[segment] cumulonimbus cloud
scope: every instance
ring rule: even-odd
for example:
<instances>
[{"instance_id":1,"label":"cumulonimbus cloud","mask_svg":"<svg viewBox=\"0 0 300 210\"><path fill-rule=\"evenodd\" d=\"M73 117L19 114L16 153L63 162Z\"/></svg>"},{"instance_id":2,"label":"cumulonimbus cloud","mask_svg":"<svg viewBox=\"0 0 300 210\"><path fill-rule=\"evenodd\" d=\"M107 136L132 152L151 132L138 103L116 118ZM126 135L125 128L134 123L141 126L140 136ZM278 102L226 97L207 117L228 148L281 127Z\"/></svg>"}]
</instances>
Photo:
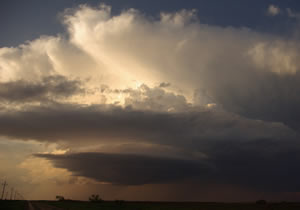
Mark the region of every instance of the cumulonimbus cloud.
<instances>
[{"instance_id":1,"label":"cumulonimbus cloud","mask_svg":"<svg viewBox=\"0 0 300 210\"><path fill-rule=\"evenodd\" d=\"M297 141L300 118L299 77L299 41L261 33L245 28L222 27L201 24L194 11L183 10L175 13L161 13L159 18L149 17L134 9L125 10L113 17L110 7L105 5L95 8L84 5L75 9L66 11L62 17L68 34L49 37L45 36L16 47L0 49L0 81L3 88L0 92L3 101L19 101L9 107L1 107L0 118L0 135L15 139L27 140L32 139L43 142L63 142L70 147L103 144L139 144L143 143L182 149L187 153L200 154L200 158L208 158L210 165L218 171L210 181L220 180L224 183L259 186L272 190L271 181L277 182L281 176L285 181L278 185L278 190L294 190L286 172L290 169L294 172L290 179L299 186L296 178L299 174L296 164L299 145ZM64 156L39 155L54 161L57 166L69 169L70 171L106 182L132 184L131 180L123 180L117 176L107 179L109 173L92 176L85 164L93 156L97 157L93 165L99 161L108 167L113 155L95 154L73 154ZM118 165L122 165L122 157L127 166L136 160L131 156L117 155ZM153 165L158 165L158 171L163 170L164 165L159 165L159 158L142 157ZM86 100L69 99L78 94L79 89L86 90ZM44 101L48 96L65 97L65 101ZM248 185L245 179L248 173L253 175ZM29 100L41 103L19 105ZM142 179L136 178L139 184L148 183ZM79 163L75 168L71 166L77 159ZM196 166L196 171L194 175L201 176ZM138 162L134 169L141 167ZM162 163L168 166L169 160ZM193 161L200 159L195 155ZM52 75L61 75L57 79ZM287 153L294 147L293 153ZM184 161L178 163L181 168Z\"/></svg>"},{"instance_id":2,"label":"cumulonimbus cloud","mask_svg":"<svg viewBox=\"0 0 300 210\"><path fill-rule=\"evenodd\" d=\"M181 182L183 181L192 180L205 186L214 185L227 185L240 186L248 189L268 191L287 191L292 192L298 190L300 185L298 178L300 174L300 170L296 163L300 160L299 153L299 148L295 150L283 151L279 153L267 154L261 153L261 146L267 146L269 150L275 147L271 145L264 145L264 140L257 144L237 145L233 142L228 142L225 147L218 147L214 152L214 156L210 158L199 160L166 158L141 155L123 154L91 153L83 153L59 155L41 154L34 155L37 157L44 158L52 161L55 167L67 169L75 175L91 178L101 182L123 185L137 185Z\"/></svg>"},{"instance_id":3,"label":"cumulonimbus cloud","mask_svg":"<svg viewBox=\"0 0 300 210\"><path fill-rule=\"evenodd\" d=\"M94 153L76 153L78 154L60 155L38 154L34 156L44 158L53 161L54 165L59 168L66 168L78 176L83 176L95 179L98 181L124 185L136 185L147 184L172 182L197 176L202 175L202 176L210 170L204 169L210 167L203 162L192 160L175 159L127 154L116 154Z\"/></svg>"},{"instance_id":4,"label":"cumulonimbus cloud","mask_svg":"<svg viewBox=\"0 0 300 210\"><path fill-rule=\"evenodd\" d=\"M94 78L84 84L89 87L94 87L101 84L107 84L112 88L125 89L136 85L136 81L151 86L155 83L170 82L177 92L186 97L188 101L194 102L192 95L195 90L205 90L212 103L217 103L232 112L256 119L280 121L289 124L289 118L292 114L288 111L282 116L276 116L282 105L282 101L286 101L283 109L297 112L298 96L289 93L298 88L299 50L299 44L297 40L287 40L276 36L258 33L249 29L229 27L225 28L202 24L197 20L195 11L188 11L184 10L174 13L161 13L160 19L150 18L133 9L123 11L118 15L112 16L110 6L103 5L97 8L82 6L76 9L66 11L63 19L69 36L49 37L45 36L14 48L0 48L0 79L4 82L14 81L22 79L32 82L38 78L55 74L66 76L77 76L81 78ZM269 114L262 114L268 105L274 106L274 111ZM195 100L206 103L205 97ZM251 103L252 97L255 102Z\"/></svg>"}]
</instances>

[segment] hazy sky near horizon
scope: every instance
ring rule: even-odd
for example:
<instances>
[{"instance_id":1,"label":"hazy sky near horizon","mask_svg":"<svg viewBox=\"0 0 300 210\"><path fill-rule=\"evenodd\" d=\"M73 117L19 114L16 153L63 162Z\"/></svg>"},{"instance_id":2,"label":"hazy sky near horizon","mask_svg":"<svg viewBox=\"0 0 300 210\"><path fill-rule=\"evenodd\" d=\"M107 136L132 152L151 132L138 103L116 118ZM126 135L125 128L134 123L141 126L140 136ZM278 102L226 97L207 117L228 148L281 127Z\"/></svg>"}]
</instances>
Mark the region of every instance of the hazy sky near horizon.
<instances>
[{"instance_id":1,"label":"hazy sky near horizon","mask_svg":"<svg viewBox=\"0 0 300 210\"><path fill-rule=\"evenodd\" d=\"M295 0L279 1L244 1L230 0L221 2L216 0L164 1L157 2L130 0L85 1L81 0L27 1L3 0L0 5L0 70L0 181L7 180L9 187L16 187L27 199L54 199L57 194L68 198L86 200L90 194L99 194L103 199L193 201L250 201L260 199L277 200L299 200L300 190L300 144L299 140L300 124L300 81L299 62L300 44L299 37L300 3Z\"/></svg>"}]
</instances>

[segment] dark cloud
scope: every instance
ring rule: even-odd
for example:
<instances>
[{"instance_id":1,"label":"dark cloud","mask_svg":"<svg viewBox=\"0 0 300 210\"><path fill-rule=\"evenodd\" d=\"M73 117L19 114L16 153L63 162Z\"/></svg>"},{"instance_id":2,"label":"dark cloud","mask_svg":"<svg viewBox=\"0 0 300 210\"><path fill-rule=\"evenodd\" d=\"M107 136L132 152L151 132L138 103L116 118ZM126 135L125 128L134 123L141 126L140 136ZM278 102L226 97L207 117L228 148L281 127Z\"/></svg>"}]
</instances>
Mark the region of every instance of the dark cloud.
<instances>
[{"instance_id":1,"label":"dark cloud","mask_svg":"<svg viewBox=\"0 0 300 210\"><path fill-rule=\"evenodd\" d=\"M300 158L299 154L300 150L299 143L297 140L293 141L281 141L277 142L270 139L263 139L251 142L245 142L229 141L225 143L221 143L215 144L214 148L211 151L211 162L216 166L216 172L212 179L217 183L229 184L249 188L254 190L265 191L297 192L300 186L300 183L298 178L300 174L300 168L298 165Z\"/></svg>"},{"instance_id":2,"label":"dark cloud","mask_svg":"<svg viewBox=\"0 0 300 210\"><path fill-rule=\"evenodd\" d=\"M109 144L120 143L124 144L131 143L137 146L128 154L81 153L55 156L56 155L36 155L39 157L46 158L54 162L54 166L67 169L77 176L83 176L95 179L99 181L125 185L137 185L176 182L187 180L207 186L214 185L227 185L256 190L269 191L296 191L300 186L298 179L300 172L297 164L300 160L300 146L297 133L283 124L270 122L276 118L270 118L267 122L259 120L253 120L230 113L219 108L213 109L186 106L187 110L180 112L165 112L145 110L136 110L136 107L129 106L125 108L111 105L96 105L90 106L54 103L41 106L28 106L21 110L8 111L4 109L0 111L0 135L16 139L32 139L40 141L53 142L63 141L70 147L95 145L105 143ZM139 150L139 143L154 144L153 150L165 151L169 150L159 150L159 146L167 146L175 149L180 149L181 155L172 154L173 159L161 156L158 151L148 152L154 156L136 155L135 151ZM138 102L150 105L156 96L166 97L167 93L159 88L150 88L143 85L142 90L127 90L134 104L135 95L147 95L149 99ZM222 101L226 109L248 116L247 112L239 112ZM62 88L57 88L57 92L69 92ZM50 84L53 79L49 78L50 82L45 79L43 84ZM104 87L104 93L109 87ZM176 97L172 93L169 97ZM236 104L241 106L245 102Z\"/></svg>"},{"instance_id":3,"label":"dark cloud","mask_svg":"<svg viewBox=\"0 0 300 210\"><path fill-rule=\"evenodd\" d=\"M272 141L262 141L253 143L239 144L236 142L228 142L226 144L217 144L213 152L210 153L211 157L200 160L174 159L158 157L126 154L85 153L61 155L39 154L34 156L48 159L53 162L55 167L64 168L72 172L76 176L83 176L94 179L98 181L124 185L136 185L162 183L162 184L186 181L191 181L200 186L222 186L226 185L237 186L255 191L276 192L280 191L295 192L299 189L300 185L299 177L300 173L300 168L297 163L300 161L299 148L289 151L263 153L262 150L271 150L280 145L271 145Z\"/></svg>"},{"instance_id":4,"label":"dark cloud","mask_svg":"<svg viewBox=\"0 0 300 210\"><path fill-rule=\"evenodd\" d=\"M299 94L300 88L300 73L279 73L271 72L268 70L256 70L240 67L235 70L229 71L228 70L224 71L216 70L212 71L208 77L207 82L204 81L205 92L213 102L220 105L229 112L236 113L250 119L256 119L266 121L281 122L294 129L300 130L300 98ZM226 76L228 75L235 75L233 76Z\"/></svg>"},{"instance_id":5,"label":"dark cloud","mask_svg":"<svg viewBox=\"0 0 300 210\"><path fill-rule=\"evenodd\" d=\"M59 168L65 168L77 175L92 178L102 182L107 182L115 184L130 185L135 185L159 183L165 183L172 182L198 176L200 175L203 177L207 176L209 166L199 161L174 159L126 154L85 153L77 153L79 154L59 155L39 154L34 156L45 158L53 161L54 165Z\"/></svg>"},{"instance_id":6,"label":"dark cloud","mask_svg":"<svg viewBox=\"0 0 300 210\"><path fill-rule=\"evenodd\" d=\"M104 182L109 182L117 184L132 185L152 183L162 183L181 180L191 179L204 184L214 184L239 186L256 190L275 191L296 191L300 186L298 179L300 171L297 163L300 161L300 144L297 134L280 123L268 123L256 120L250 120L219 110L202 110L177 113L166 113L146 111L137 111L130 108L124 108L113 106L88 106L62 105L56 104L48 107L32 107L22 111L8 112L2 112L0 119L0 131L1 135L19 139L35 139L41 141L54 142L63 140L71 147L77 144L89 145L121 143L136 143L135 151L139 149L138 143L154 144L157 148L163 145L184 150L187 155L188 159L181 155L174 159L163 157L157 152L152 152L155 156L134 155L134 150L129 154L110 154L88 153L70 154L61 156L43 155L38 156L53 160L56 167L65 168L77 175L89 177Z\"/></svg>"},{"instance_id":7,"label":"dark cloud","mask_svg":"<svg viewBox=\"0 0 300 210\"><path fill-rule=\"evenodd\" d=\"M15 103L34 102L38 102L57 99L62 98L66 98L79 93L83 91L81 87L81 82L77 80L72 80L60 75L50 76L42 78L39 82L32 82L24 80L20 80L0 83L0 101L4 102Z\"/></svg>"},{"instance_id":8,"label":"dark cloud","mask_svg":"<svg viewBox=\"0 0 300 210\"><path fill-rule=\"evenodd\" d=\"M246 141L265 138L277 140L296 138L297 136L293 131L281 124L275 123L266 123L261 121L249 120L222 111L206 110L191 111L176 113L167 113L147 111L137 111L130 108L123 108L110 105L87 106L54 104L47 106L32 106L20 111L2 111L0 114L0 135L20 139L32 139L53 142L61 140L71 143L82 142L86 143L97 142L120 142L124 143L133 142L148 142L156 144L187 147L191 147L195 148L210 140L218 141L222 141L230 139L237 139L241 141Z\"/></svg>"},{"instance_id":9,"label":"dark cloud","mask_svg":"<svg viewBox=\"0 0 300 210\"><path fill-rule=\"evenodd\" d=\"M159 87L163 88L171 86L171 84L166 82L161 82L163 83L160 83Z\"/></svg>"}]
</instances>

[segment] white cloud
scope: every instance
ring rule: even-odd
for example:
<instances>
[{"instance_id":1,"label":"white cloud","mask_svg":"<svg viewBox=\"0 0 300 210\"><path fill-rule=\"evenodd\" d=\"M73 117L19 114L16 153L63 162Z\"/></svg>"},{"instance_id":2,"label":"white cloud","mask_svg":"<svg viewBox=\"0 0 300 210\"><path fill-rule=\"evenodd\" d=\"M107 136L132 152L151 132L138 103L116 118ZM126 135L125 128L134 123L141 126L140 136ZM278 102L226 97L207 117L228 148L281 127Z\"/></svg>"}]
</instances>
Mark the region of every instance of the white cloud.
<instances>
[{"instance_id":1,"label":"white cloud","mask_svg":"<svg viewBox=\"0 0 300 210\"><path fill-rule=\"evenodd\" d=\"M286 9L288 17L293 18L300 19L300 13L297 13L293 11L289 8Z\"/></svg>"},{"instance_id":2,"label":"white cloud","mask_svg":"<svg viewBox=\"0 0 300 210\"><path fill-rule=\"evenodd\" d=\"M74 98L70 102L93 104L123 102L137 108L145 105L145 100L138 99L146 94L136 87L138 83L150 88L147 94L147 103L154 102L156 106L150 106L153 111L163 107L162 111L171 110L170 104L174 104L178 110L183 110L187 103L202 105L219 103L221 105L233 103L232 97L233 89L239 89L234 94L240 96L247 96L252 94L248 91L260 82L268 84L271 74L280 78L285 75L295 76L300 68L298 56L300 49L298 41L285 39L267 34L263 34L244 28L222 27L201 24L197 19L194 11L183 10L175 13L162 13L159 19L150 18L133 9L126 10L118 15L112 15L110 6L102 5L96 8L84 6L66 12L63 20L69 36L44 36L14 48L0 48L0 82L15 81L21 79L33 82L50 75L62 75L68 78L79 78L83 82L83 87L87 90L85 96ZM131 89L133 94L125 101L125 97L119 94L101 93L100 89L102 84L107 85L112 89L125 90ZM151 88L162 82L171 83L172 85L159 101L154 99L161 90ZM235 110L241 110L240 103L236 103L232 106ZM273 12L279 11L276 6L270 5ZM199 95L199 89L203 94Z\"/></svg>"},{"instance_id":3,"label":"white cloud","mask_svg":"<svg viewBox=\"0 0 300 210\"><path fill-rule=\"evenodd\" d=\"M296 42L290 42L280 40L276 41L268 41L257 43L249 50L249 54L258 69L270 69L274 72L281 74L289 73L294 74L299 70L300 63L298 58L299 54L300 45Z\"/></svg>"},{"instance_id":4,"label":"white cloud","mask_svg":"<svg viewBox=\"0 0 300 210\"><path fill-rule=\"evenodd\" d=\"M234 74L238 76L241 69L255 69L262 66L267 66L269 71L281 73L296 73L299 63L294 57L299 52L297 47L293 47L294 42L289 42L273 36L257 33L248 29L241 28L225 28L200 24L195 17L195 11L183 11L175 13L162 13L160 19L154 20L143 15L132 9L125 11L118 15L112 17L110 7L102 5L98 8L82 6L65 14L64 21L69 33L69 37L42 37L15 48L0 48L0 81L7 81L21 79L34 80L43 76L58 74L83 78L92 78L86 85L90 87L96 84L108 84L113 88L126 88L135 86L134 81L152 86L162 81L171 83L185 94L188 100L192 99L193 89L206 88L206 83L216 83L219 78L211 78L213 74L219 74L225 77ZM266 65L261 62L275 63ZM267 61L261 59L267 55ZM268 45L273 47L259 47ZM277 11L273 5L273 11Z\"/></svg>"},{"instance_id":5,"label":"white cloud","mask_svg":"<svg viewBox=\"0 0 300 210\"><path fill-rule=\"evenodd\" d=\"M268 15L273 16L279 15L281 11L279 7L275 5L271 4L272 5L269 5L267 12Z\"/></svg>"},{"instance_id":6,"label":"white cloud","mask_svg":"<svg viewBox=\"0 0 300 210\"><path fill-rule=\"evenodd\" d=\"M262 96L257 96L267 90L258 89L272 82L273 77L281 78L288 75L292 77L297 74L300 68L300 62L297 58L300 52L300 46L298 40L290 40L267 34L259 33L246 28L221 27L202 24L197 20L195 11L184 10L174 13L162 13L160 17L156 19L148 17L133 9L126 10L117 15L112 15L110 6L102 5L98 8L83 6L66 12L63 18L69 36L43 36L37 39L14 48L0 48L0 82L16 81L21 79L30 82L35 82L50 75L62 75L68 78L78 78L82 82L82 88L86 88L86 94L67 99L71 103L87 104L120 103L139 109L143 106L148 106L147 110L162 111L185 110L187 106L214 104L218 106L228 108L232 111L242 113L249 109L248 96L252 96L251 89L262 102ZM156 99L163 90L153 88L162 82L171 83L171 87ZM101 85L108 85L111 90L119 89L122 94L118 94L107 92L101 93ZM270 85L268 86L280 89L279 93L287 91L283 86ZM149 91L141 91L140 84L145 84ZM131 89L131 94L123 94L125 90ZM274 89L268 89L271 93Z\"/></svg>"}]
</instances>

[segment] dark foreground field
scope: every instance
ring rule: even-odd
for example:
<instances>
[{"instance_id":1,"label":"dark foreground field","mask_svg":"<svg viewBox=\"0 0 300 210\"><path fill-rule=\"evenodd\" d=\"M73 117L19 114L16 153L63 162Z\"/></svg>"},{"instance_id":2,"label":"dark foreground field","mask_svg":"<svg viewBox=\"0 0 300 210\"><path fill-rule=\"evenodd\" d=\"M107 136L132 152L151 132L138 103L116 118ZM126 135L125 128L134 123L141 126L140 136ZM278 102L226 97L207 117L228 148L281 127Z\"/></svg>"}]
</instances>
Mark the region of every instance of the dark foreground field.
<instances>
[{"instance_id":1,"label":"dark foreground field","mask_svg":"<svg viewBox=\"0 0 300 210\"><path fill-rule=\"evenodd\" d=\"M77 201L31 201L31 206L33 206L33 209L29 209L27 201L0 201L0 210L52 210L50 209L57 210L116 210L120 209L125 210L300 210L300 204L294 203L285 203L261 204L239 203L232 204L226 203L171 203L149 202L123 202L125 203L109 202L96 203Z\"/></svg>"},{"instance_id":2,"label":"dark foreground field","mask_svg":"<svg viewBox=\"0 0 300 210\"><path fill-rule=\"evenodd\" d=\"M54 205L63 209L74 210L94 210L98 209L105 210L112 210L116 209L129 210L300 210L300 204L293 204L289 203L279 204L268 204L264 205L254 204L235 204L213 203L174 203L144 202L126 202L122 204L118 204L114 202L107 202L96 204L98 203L80 202L48 202L49 204Z\"/></svg>"},{"instance_id":3,"label":"dark foreground field","mask_svg":"<svg viewBox=\"0 0 300 210\"><path fill-rule=\"evenodd\" d=\"M3 200L5 201L0 200L0 210L27 210L27 205L28 207L27 201L17 201Z\"/></svg>"}]
</instances>

